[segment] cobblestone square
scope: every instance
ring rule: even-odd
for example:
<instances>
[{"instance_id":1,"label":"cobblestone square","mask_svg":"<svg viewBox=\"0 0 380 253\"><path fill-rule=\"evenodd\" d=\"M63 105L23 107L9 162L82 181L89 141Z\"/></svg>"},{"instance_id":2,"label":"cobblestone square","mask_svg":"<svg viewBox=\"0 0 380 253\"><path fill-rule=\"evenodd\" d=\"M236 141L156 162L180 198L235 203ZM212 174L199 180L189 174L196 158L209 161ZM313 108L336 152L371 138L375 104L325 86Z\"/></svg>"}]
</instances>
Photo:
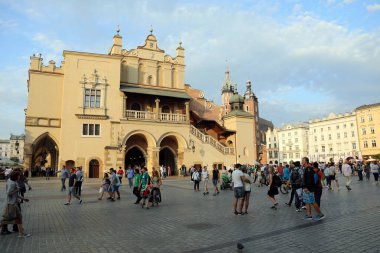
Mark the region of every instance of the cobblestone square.
<instances>
[{"instance_id":1,"label":"cobblestone square","mask_svg":"<svg viewBox=\"0 0 380 253\"><path fill-rule=\"evenodd\" d=\"M319 222L301 220L305 212L296 213L295 208L284 205L290 196L282 194L278 195L279 209L270 210L270 204L266 197L266 188L254 187L248 216L235 216L232 212L232 190L223 191L215 197L211 195L203 196L202 192L193 192L191 181L180 178L172 178L164 181L162 189L163 201L160 208L142 209L140 205L133 205L135 199L130 189L124 184L121 188L121 200L113 202L97 199L99 180L88 179L84 182L83 197L84 201L81 206L75 199L70 206L64 206L67 194L60 192L60 181L56 179L48 181L40 179L31 179L33 189L25 195L31 199L29 203L22 204L22 209L26 231L33 235L29 238L17 238L17 234L5 235L0 236L0 253L27 252L113 252L238 252L236 245L238 241L243 243L245 247L241 252L380 252L380 208L379 187L372 182L358 182L356 177L352 186L353 190L349 192L343 187L331 192L324 190L322 197L322 210L327 217ZM5 182L0 182L1 203L4 201ZM340 182L342 186L345 179L341 177Z\"/></svg>"}]
</instances>

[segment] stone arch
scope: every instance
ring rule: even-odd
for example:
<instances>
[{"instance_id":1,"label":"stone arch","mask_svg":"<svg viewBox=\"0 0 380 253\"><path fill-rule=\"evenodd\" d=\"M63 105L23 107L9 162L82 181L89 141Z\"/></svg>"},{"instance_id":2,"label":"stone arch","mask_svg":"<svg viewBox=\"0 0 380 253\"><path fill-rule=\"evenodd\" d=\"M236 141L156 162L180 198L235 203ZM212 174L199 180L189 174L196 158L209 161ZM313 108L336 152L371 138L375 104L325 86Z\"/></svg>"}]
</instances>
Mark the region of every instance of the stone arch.
<instances>
[{"instance_id":1,"label":"stone arch","mask_svg":"<svg viewBox=\"0 0 380 253\"><path fill-rule=\"evenodd\" d=\"M59 153L58 142L49 132L45 132L38 137L34 140L31 146L31 157L30 170L33 176L37 175L41 173L40 169L42 166L47 167L51 167L52 171L58 170L58 163Z\"/></svg>"},{"instance_id":2,"label":"stone arch","mask_svg":"<svg viewBox=\"0 0 380 253\"><path fill-rule=\"evenodd\" d=\"M136 130L131 132L126 135L122 142L122 145L125 146L129 138L130 138L135 135L140 135L144 136L147 142L149 148L150 147L156 147L156 144L157 142L154 136L148 132L143 130Z\"/></svg>"},{"instance_id":3,"label":"stone arch","mask_svg":"<svg viewBox=\"0 0 380 253\"><path fill-rule=\"evenodd\" d=\"M179 149L175 150L171 147L166 145L160 148L159 157L159 163L160 167L162 165L166 167L167 171L167 175L169 176L173 175L177 175L178 171L178 150Z\"/></svg>"},{"instance_id":4,"label":"stone arch","mask_svg":"<svg viewBox=\"0 0 380 253\"><path fill-rule=\"evenodd\" d=\"M164 134L158 139L156 147L161 147L161 143L163 139L170 136L174 136L178 144L178 148L179 148L183 149L188 148L189 145L188 144L186 138L184 138L181 134L174 132L168 132Z\"/></svg>"}]
</instances>

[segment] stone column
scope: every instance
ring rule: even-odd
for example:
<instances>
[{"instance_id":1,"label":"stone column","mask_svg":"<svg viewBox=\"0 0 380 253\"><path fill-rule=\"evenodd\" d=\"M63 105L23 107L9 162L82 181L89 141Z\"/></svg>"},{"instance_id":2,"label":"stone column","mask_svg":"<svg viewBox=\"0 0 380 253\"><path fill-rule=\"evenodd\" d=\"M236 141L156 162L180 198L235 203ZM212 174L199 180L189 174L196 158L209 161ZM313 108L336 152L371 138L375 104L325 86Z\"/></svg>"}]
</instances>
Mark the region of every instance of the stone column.
<instances>
[{"instance_id":1,"label":"stone column","mask_svg":"<svg viewBox=\"0 0 380 253\"><path fill-rule=\"evenodd\" d=\"M126 117L127 103L127 96L124 96L123 99L122 116L123 118Z\"/></svg>"},{"instance_id":2,"label":"stone column","mask_svg":"<svg viewBox=\"0 0 380 253\"><path fill-rule=\"evenodd\" d=\"M186 115L186 121L189 121L190 119L189 103L189 102L188 100L186 103L185 101Z\"/></svg>"},{"instance_id":3,"label":"stone column","mask_svg":"<svg viewBox=\"0 0 380 253\"><path fill-rule=\"evenodd\" d=\"M157 98L155 101L156 105L156 114L157 120L161 119L159 117L159 107L160 99Z\"/></svg>"}]
</instances>

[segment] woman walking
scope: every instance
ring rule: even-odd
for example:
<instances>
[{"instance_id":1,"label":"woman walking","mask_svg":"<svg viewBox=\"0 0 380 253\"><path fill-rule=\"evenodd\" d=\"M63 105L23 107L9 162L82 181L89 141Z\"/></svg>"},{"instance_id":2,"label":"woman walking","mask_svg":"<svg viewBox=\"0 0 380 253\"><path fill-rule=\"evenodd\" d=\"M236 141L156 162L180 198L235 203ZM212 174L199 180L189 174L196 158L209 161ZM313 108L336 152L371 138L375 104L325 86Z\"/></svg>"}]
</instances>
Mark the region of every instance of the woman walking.
<instances>
[{"instance_id":1,"label":"woman walking","mask_svg":"<svg viewBox=\"0 0 380 253\"><path fill-rule=\"evenodd\" d=\"M102 182L102 186L101 184L99 192L101 194L99 195L98 200L102 200L104 193L104 192L108 192L109 191L110 181L108 173L104 173L104 176Z\"/></svg>"},{"instance_id":2,"label":"woman walking","mask_svg":"<svg viewBox=\"0 0 380 253\"><path fill-rule=\"evenodd\" d=\"M139 204L142 198L140 192L139 187L141 180L141 176L140 172L138 168L136 168L135 171L134 176L133 193L137 198L135 203L133 204Z\"/></svg>"},{"instance_id":3,"label":"woman walking","mask_svg":"<svg viewBox=\"0 0 380 253\"><path fill-rule=\"evenodd\" d=\"M254 181L254 179L248 174L247 173L247 169L245 168L243 168L242 171L244 175L244 188L245 192L243 202L244 200L244 205L243 203L244 209L245 209L244 214L248 214L248 210L250 197L251 189L251 185Z\"/></svg>"},{"instance_id":4,"label":"woman walking","mask_svg":"<svg viewBox=\"0 0 380 253\"><path fill-rule=\"evenodd\" d=\"M201 175L204 186L204 191L203 195L209 194L208 187L208 182L209 176L207 168L207 166L204 166Z\"/></svg>"},{"instance_id":5,"label":"woman walking","mask_svg":"<svg viewBox=\"0 0 380 253\"><path fill-rule=\"evenodd\" d=\"M194 182L194 191L199 191L199 188L200 178L201 180L199 170L195 170L192 175L192 179Z\"/></svg>"},{"instance_id":6,"label":"woman walking","mask_svg":"<svg viewBox=\"0 0 380 253\"><path fill-rule=\"evenodd\" d=\"M6 188L6 205L3 213L1 222L1 226L5 226L8 224L17 224L19 236L17 237L22 238L32 236L29 234L24 232L22 217L21 211L18 205L18 199L28 202L29 200L19 195L19 191L16 183L19 179L20 175L19 172L13 172L10 177L7 181Z\"/></svg>"},{"instance_id":7,"label":"woman walking","mask_svg":"<svg viewBox=\"0 0 380 253\"><path fill-rule=\"evenodd\" d=\"M268 198L272 203L273 205L270 207L273 209L277 209L277 207L278 203L276 202L275 195L277 195L279 194L277 186L276 187L274 177L275 177L274 173L274 169L273 166L270 166L268 170L268 175L269 181L268 190L267 192Z\"/></svg>"}]
</instances>

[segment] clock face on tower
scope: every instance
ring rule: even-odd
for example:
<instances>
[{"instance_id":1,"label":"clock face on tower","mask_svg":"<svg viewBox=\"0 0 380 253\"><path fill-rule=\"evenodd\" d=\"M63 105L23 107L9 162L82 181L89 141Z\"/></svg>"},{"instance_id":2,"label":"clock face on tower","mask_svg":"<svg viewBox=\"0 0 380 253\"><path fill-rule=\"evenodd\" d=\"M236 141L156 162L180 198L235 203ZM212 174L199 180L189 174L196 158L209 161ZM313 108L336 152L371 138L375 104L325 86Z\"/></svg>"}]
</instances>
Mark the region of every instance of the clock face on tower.
<instances>
[{"instance_id":1,"label":"clock face on tower","mask_svg":"<svg viewBox=\"0 0 380 253\"><path fill-rule=\"evenodd\" d=\"M150 46L150 48L153 48L153 43L151 41Z\"/></svg>"}]
</instances>

